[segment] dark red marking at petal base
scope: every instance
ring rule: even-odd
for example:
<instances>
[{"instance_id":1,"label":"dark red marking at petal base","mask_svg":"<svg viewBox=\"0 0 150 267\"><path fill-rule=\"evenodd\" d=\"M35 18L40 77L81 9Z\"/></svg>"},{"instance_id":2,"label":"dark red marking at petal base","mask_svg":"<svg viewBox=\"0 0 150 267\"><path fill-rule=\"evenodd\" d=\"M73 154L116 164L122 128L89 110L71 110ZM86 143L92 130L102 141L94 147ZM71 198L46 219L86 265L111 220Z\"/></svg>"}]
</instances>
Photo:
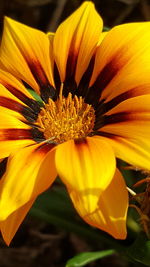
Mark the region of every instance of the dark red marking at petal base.
<instances>
[{"instance_id":1,"label":"dark red marking at petal base","mask_svg":"<svg viewBox=\"0 0 150 267\"><path fill-rule=\"evenodd\" d=\"M56 90L56 99L52 99L55 100L56 100L59 95L59 93L61 85L61 81L58 69L56 64L54 61L54 78Z\"/></svg>"},{"instance_id":2,"label":"dark red marking at petal base","mask_svg":"<svg viewBox=\"0 0 150 267\"><path fill-rule=\"evenodd\" d=\"M46 103L48 102L48 98L53 98L54 93L55 95L55 90L50 84L48 80L44 70L41 65L39 61L34 58L32 58L26 53L25 52L20 44L16 42L15 38L14 40L16 43L16 45L19 49L21 53L29 67L31 72L33 75L40 88L41 96L41 97Z\"/></svg>"},{"instance_id":3,"label":"dark red marking at petal base","mask_svg":"<svg viewBox=\"0 0 150 267\"><path fill-rule=\"evenodd\" d=\"M34 127L31 129L31 134L33 139L38 143L44 141L45 139L43 132L41 132L38 128Z\"/></svg>"},{"instance_id":4,"label":"dark red marking at petal base","mask_svg":"<svg viewBox=\"0 0 150 267\"><path fill-rule=\"evenodd\" d=\"M108 102L104 104L104 108L105 112L109 111L110 110L122 102L130 98L131 98L143 95L148 94L150 93L150 84L148 85L144 85L138 86L127 91L115 97L111 100ZM147 89L148 89L146 94L145 92L144 94L144 90Z\"/></svg>"},{"instance_id":5,"label":"dark red marking at petal base","mask_svg":"<svg viewBox=\"0 0 150 267\"><path fill-rule=\"evenodd\" d=\"M27 57L26 60L31 71L36 81L40 88L41 98L47 103L49 98L54 99L56 94L56 91L53 86L51 86L43 69L41 65L38 61L36 62L33 60L27 60Z\"/></svg>"},{"instance_id":6,"label":"dark red marking at petal base","mask_svg":"<svg viewBox=\"0 0 150 267\"><path fill-rule=\"evenodd\" d=\"M88 95L87 95L86 99L85 99L87 103L92 104L97 104L100 98L102 92L105 88L108 85L118 72L119 68L116 64L116 67L115 64L113 60L106 65L98 76L95 82L89 89Z\"/></svg>"},{"instance_id":7,"label":"dark red marking at petal base","mask_svg":"<svg viewBox=\"0 0 150 267\"><path fill-rule=\"evenodd\" d=\"M34 113L33 110L28 107L24 106L20 103L14 100L1 96L0 97L0 106L2 106L14 111L21 113L25 118L31 122L35 121L37 118L37 114Z\"/></svg>"},{"instance_id":8,"label":"dark red marking at petal base","mask_svg":"<svg viewBox=\"0 0 150 267\"><path fill-rule=\"evenodd\" d=\"M123 49L122 49L116 53L113 57L104 67L99 74L96 80L93 85L89 88L89 92L86 98L86 102L87 102L90 104L97 105L98 102L100 98L102 92L108 85L113 79L117 74L122 67L126 64L127 60L126 58L126 61L122 59L121 61L120 58L121 57L123 53Z\"/></svg>"},{"instance_id":9,"label":"dark red marking at petal base","mask_svg":"<svg viewBox=\"0 0 150 267\"><path fill-rule=\"evenodd\" d=\"M4 129L0 130L0 141L19 140L23 140L30 139L36 141L37 143L45 140L45 138L42 132L38 129L34 127L30 129L14 129L8 128L10 129Z\"/></svg>"},{"instance_id":10,"label":"dark red marking at petal base","mask_svg":"<svg viewBox=\"0 0 150 267\"><path fill-rule=\"evenodd\" d=\"M1 179L6 170L6 169L8 158L4 158L0 163L0 179Z\"/></svg>"},{"instance_id":11,"label":"dark red marking at petal base","mask_svg":"<svg viewBox=\"0 0 150 267\"><path fill-rule=\"evenodd\" d=\"M64 97L67 97L70 92L73 96L74 96L77 89L77 85L75 80L73 79L75 78L70 78L72 79L65 80L63 88L63 93Z\"/></svg>"},{"instance_id":12,"label":"dark red marking at petal base","mask_svg":"<svg viewBox=\"0 0 150 267\"><path fill-rule=\"evenodd\" d=\"M4 141L14 140L18 140L33 139L32 135L32 131L31 133L30 129L13 129L9 128L11 129L4 129L0 130L0 140L2 141L6 140Z\"/></svg>"},{"instance_id":13,"label":"dark red marking at petal base","mask_svg":"<svg viewBox=\"0 0 150 267\"><path fill-rule=\"evenodd\" d=\"M87 144L87 142L86 138L77 138L79 139L74 139L74 141L75 145L79 146L85 144Z\"/></svg>"},{"instance_id":14,"label":"dark red marking at petal base","mask_svg":"<svg viewBox=\"0 0 150 267\"><path fill-rule=\"evenodd\" d=\"M130 120L130 117L131 113L129 112L118 112L120 113L111 114L113 115L104 116L103 119L104 122L103 123L104 125L113 124L114 124Z\"/></svg>"},{"instance_id":15,"label":"dark red marking at petal base","mask_svg":"<svg viewBox=\"0 0 150 267\"><path fill-rule=\"evenodd\" d=\"M94 131L92 134L92 136L100 136L109 138L113 139L117 138L117 135L114 134L101 131Z\"/></svg>"},{"instance_id":16,"label":"dark red marking at petal base","mask_svg":"<svg viewBox=\"0 0 150 267\"><path fill-rule=\"evenodd\" d=\"M40 109L40 107L38 103L36 103L38 102L30 98L20 91L14 87L10 85L9 84L4 82L5 81L0 81L6 89L19 99L33 110L35 114L38 114Z\"/></svg>"},{"instance_id":17,"label":"dark red marking at petal base","mask_svg":"<svg viewBox=\"0 0 150 267\"><path fill-rule=\"evenodd\" d=\"M96 121L93 129L95 131L106 125L110 124L114 124L123 122L128 121L132 119L134 119L130 117L131 113L129 112L121 112L119 113L118 113L106 116L102 116L101 122L100 120L98 120Z\"/></svg>"},{"instance_id":18,"label":"dark red marking at petal base","mask_svg":"<svg viewBox=\"0 0 150 267\"><path fill-rule=\"evenodd\" d=\"M66 75L64 83L63 91L63 95L66 97L68 96L69 92L71 92L73 96L75 94L77 87L75 79L75 75L77 60L77 55L74 51L70 51L68 56L66 68Z\"/></svg>"},{"instance_id":19,"label":"dark red marking at petal base","mask_svg":"<svg viewBox=\"0 0 150 267\"><path fill-rule=\"evenodd\" d=\"M95 54L94 54L91 59L89 64L85 72L82 77L75 94L78 96L82 96L83 98L87 97L88 94L89 84L92 74L94 66L95 60Z\"/></svg>"},{"instance_id":20,"label":"dark red marking at petal base","mask_svg":"<svg viewBox=\"0 0 150 267\"><path fill-rule=\"evenodd\" d=\"M66 79L71 78L69 77L74 77L77 63L77 53L76 53L73 51L69 51L68 60L67 58L66 73Z\"/></svg>"},{"instance_id":21,"label":"dark red marking at petal base","mask_svg":"<svg viewBox=\"0 0 150 267\"><path fill-rule=\"evenodd\" d=\"M95 108L95 112L96 120L97 120L101 119L102 115L103 114L105 109L103 108L105 108L104 103L103 101L100 101Z\"/></svg>"},{"instance_id":22,"label":"dark red marking at petal base","mask_svg":"<svg viewBox=\"0 0 150 267\"><path fill-rule=\"evenodd\" d=\"M56 146L56 144L47 142L43 143L44 144L40 143L42 144L34 150L33 153L37 153L37 152L41 154L46 154L47 153Z\"/></svg>"}]
</instances>

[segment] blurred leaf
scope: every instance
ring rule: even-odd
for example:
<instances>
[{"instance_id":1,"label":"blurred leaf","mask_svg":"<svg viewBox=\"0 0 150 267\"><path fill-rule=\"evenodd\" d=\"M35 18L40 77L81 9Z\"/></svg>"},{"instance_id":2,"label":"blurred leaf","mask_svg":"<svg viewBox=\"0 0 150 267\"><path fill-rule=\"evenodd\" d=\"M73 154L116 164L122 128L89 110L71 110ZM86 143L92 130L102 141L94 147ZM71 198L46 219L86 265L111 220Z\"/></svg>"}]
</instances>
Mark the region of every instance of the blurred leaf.
<instances>
[{"instance_id":1,"label":"blurred leaf","mask_svg":"<svg viewBox=\"0 0 150 267\"><path fill-rule=\"evenodd\" d=\"M80 235L88 238L94 241L94 240L98 239L98 235L97 234L93 229L89 227L83 222L80 219L76 214L71 202L63 187L55 187L49 191L45 192L39 196L35 203L30 211L30 214L58 227L70 232L73 232Z\"/></svg>"},{"instance_id":2,"label":"blurred leaf","mask_svg":"<svg viewBox=\"0 0 150 267\"><path fill-rule=\"evenodd\" d=\"M54 187L50 190L41 194L37 199L30 211L31 215L40 219L46 222L61 228L62 229L69 232L73 232L77 234L81 237L83 237L89 241L94 242L96 241L101 243L102 242L108 246L108 247L112 248L112 247L119 251L121 251L125 249L124 245L118 242L114 239L111 237L106 235L106 233L91 227L87 224L82 221L74 209L68 194L67 193L63 186L52 186Z\"/></svg>"},{"instance_id":3,"label":"blurred leaf","mask_svg":"<svg viewBox=\"0 0 150 267\"><path fill-rule=\"evenodd\" d=\"M127 225L130 230L132 230L133 233L132 234L134 233L134 236L140 233L141 229L140 225L139 224L135 219L134 213L135 215L135 212L137 216L137 214L136 210L132 208L131 210L130 208L128 212Z\"/></svg>"},{"instance_id":4,"label":"blurred leaf","mask_svg":"<svg viewBox=\"0 0 150 267\"><path fill-rule=\"evenodd\" d=\"M127 255L130 259L143 264L147 266L150 266L150 240L146 237L145 233L141 232L134 243L127 249Z\"/></svg>"},{"instance_id":5,"label":"blurred leaf","mask_svg":"<svg viewBox=\"0 0 150 267\"><path fill-rule=\"evenodd\" d=\"M84 266L89 263L96 260L103 258L107 256L113 255L115 252L115 250L104 250L106 251L94 252L89 252L81 253L71 259L67 262L66 267L80 267Z\"/></svg>"},{"instance_id":6,"label":"blurred leaf","mask_svg":"<svg viewBox=\"0 0 150 267\"><path fill-rule=\"evenodd\" d=\"M69 218L75 216L75 212L73 208L70 200L66 192L62 186L55 186L55 187L39 196L37 200L34 205L34 207L49 213L59 214L60 218L62 216L66 218L68 217Z\"/></svg>"},{"instance_id":7,"label":"blurred leaf","mask_svg":"<svg viewBox=\"0 0 150 267\"><path fill-rule=\"evenodd\" d=\"M111 28L106 26L104 26L103 29L104 32L111 30Z\"/></svg>"}]
</instances>

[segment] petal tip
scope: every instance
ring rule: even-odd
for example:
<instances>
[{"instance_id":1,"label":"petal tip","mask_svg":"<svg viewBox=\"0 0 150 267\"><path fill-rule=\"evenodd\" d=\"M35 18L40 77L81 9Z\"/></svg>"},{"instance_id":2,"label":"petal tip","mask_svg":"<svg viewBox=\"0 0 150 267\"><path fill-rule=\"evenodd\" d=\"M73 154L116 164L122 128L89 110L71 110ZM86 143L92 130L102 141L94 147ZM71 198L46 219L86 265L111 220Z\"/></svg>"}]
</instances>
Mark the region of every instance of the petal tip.
<instances>
[{"instance_id":1,"label":"petal tip","mask_svg":"<svg viewBox=\"0 0 150 267\"><path fill-rule=\"evenodd\" d=\"M118 231L112 234L110 233L115 239L124 240L125 240L127 236L127 232L125 228L124 230L118 232Z\"/></svg>"}]
</instances>

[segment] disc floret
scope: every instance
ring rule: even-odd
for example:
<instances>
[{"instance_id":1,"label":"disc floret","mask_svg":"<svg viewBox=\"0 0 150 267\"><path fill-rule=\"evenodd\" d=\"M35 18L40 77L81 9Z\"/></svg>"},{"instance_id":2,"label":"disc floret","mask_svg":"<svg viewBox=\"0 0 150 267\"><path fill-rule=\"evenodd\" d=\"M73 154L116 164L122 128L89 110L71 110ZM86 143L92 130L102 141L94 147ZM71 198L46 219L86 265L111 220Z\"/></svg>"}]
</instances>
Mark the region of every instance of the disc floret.
<instances>
[{"instance_id":1,"label":"disc floret","mask_svg":"<svg viewBox=\"0 0 150 267\"><path fill-rule=\"evenodd\" d=\"M71 139L82 138L86 137L92 130L94 126L95 118L95 112L94 108L90 105L84 102L84 99L80 96L81 97L73 96L70 92L66 98L62 95L62 88L61 90L58 99L55 101L49 98L48 102L41 110L38 117L38 123L46 139L50 139L52 138L54 142L61 143Z\"/></svg>"}]
</instances>

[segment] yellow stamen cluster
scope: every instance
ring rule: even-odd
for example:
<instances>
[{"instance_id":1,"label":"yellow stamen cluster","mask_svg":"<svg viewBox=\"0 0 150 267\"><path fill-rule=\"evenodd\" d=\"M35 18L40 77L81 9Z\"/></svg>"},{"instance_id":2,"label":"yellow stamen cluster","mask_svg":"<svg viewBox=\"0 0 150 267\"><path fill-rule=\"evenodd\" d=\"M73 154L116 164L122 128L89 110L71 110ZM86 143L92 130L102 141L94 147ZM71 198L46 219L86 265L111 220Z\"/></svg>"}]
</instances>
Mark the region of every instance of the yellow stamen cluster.
<instances>
[{"instance_id":1,"label":"yellow stamen cluster","mask_svg":"<svg viewBox=\"0 0 150 267\"><path fill-rule=\"evenodd\" d=\"M48 104L45 104L45 107L41 109L41 111L39 114L37 122L43 132L46 139L52 140L58 143L61 143L71 139L81 138L87 136L87 134L91 132L93 128L95 119L95 113L94 108L90 105L85 103L82 97L77 97L76 94L73 98L71 92L66 99L62 94L62 89L61 87L59 98L55 102L50 98Z\"/></svg>"}]
</instances>

